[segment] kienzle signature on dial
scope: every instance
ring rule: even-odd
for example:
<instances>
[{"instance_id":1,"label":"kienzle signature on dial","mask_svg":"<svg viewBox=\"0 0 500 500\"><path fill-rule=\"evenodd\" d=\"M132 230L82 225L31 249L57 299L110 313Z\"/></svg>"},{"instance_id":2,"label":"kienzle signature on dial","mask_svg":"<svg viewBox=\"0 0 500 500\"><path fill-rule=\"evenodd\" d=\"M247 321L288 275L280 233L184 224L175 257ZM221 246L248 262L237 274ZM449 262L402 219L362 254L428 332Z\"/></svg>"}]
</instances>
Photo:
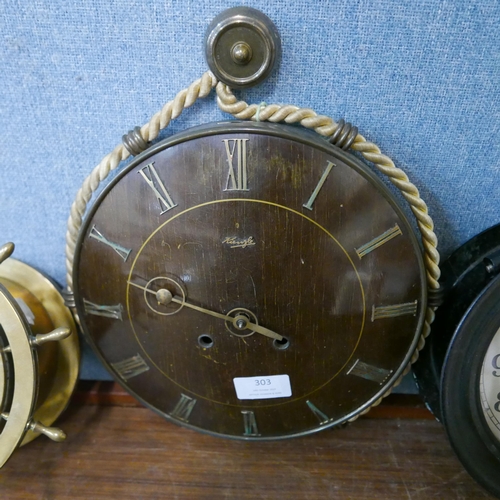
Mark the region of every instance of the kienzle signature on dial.
<instances>
[{"instance_id":1,"label":"kienzle signature on dial","mask_svg":"<svg viewBox=\"0 0 500 500\"><path fill-rule=\"evenodd\" d=\"M227 245L231 248L245 248L251 246L255 246L256 244L255 239L251 236L247 238L240 239L236 237L226 237L222 242L222 244L226 244Z\"/></svg>"}]
</instances>

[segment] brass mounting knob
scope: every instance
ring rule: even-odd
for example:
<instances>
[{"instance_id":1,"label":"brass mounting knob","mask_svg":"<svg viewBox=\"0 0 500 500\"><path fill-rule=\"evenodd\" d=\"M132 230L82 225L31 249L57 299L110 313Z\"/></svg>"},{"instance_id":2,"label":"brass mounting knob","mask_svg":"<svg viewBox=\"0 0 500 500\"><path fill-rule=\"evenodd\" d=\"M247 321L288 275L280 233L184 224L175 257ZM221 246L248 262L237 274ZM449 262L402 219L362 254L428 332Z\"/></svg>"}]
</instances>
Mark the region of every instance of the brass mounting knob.
<instances>
[{"instance_id":1,"label":"brass mounting knob","mask_svg":"<svg viewBox=\"0 0 500 500\"><path fill-rule=\"evenodd\" d=\"M281 54L281 42L277 29L271 20L263 13L253 8L247 7L236 7L225 10L216 17L209 26L205 38L205 50L207 62L211 70L218 79L233 88L245 88L257 85L269 76L279 61Z\"/></svg>"}]
</instances>

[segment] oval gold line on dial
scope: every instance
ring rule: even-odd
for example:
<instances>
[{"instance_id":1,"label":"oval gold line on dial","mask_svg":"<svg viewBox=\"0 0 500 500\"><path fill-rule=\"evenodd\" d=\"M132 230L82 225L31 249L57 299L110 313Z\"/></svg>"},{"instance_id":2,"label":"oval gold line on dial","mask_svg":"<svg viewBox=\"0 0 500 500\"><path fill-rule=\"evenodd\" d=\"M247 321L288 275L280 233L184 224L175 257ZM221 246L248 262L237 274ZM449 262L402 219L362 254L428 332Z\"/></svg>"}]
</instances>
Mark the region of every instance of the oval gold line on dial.
<instances>
[{"instance_id":1,"label":"oval gold line on dial","mask_svg":"<svg viewBox=\"0 0 500 500\"><path fill-rule=\"evenodd\" d=\"M334 371L314 388L313 392L319 390L330 382L345 370L360 343L364 329L366 314L364 287L353 260L347 251L337 239L327 230L316 221L304 214L289 207L268 201L252 199L233 198L211 201L194 206L177 213L164 222L149 235L138 250L130 269L126 292L126 305L130 324L138 345L144 355L164 376L168 378L183 391L188 391L187 387L179 383L163 368L153 358L147 350L134 323L134 316L130 308L131 300L131 288L137 288L134 276L137 276L146 281L152 278L135 273L142 254L156 235L170 224L182 217L188 215L197 210L231 203L255 206L271 207L292 214L293 217L297 216L319 230L323 234L327 236L327 240L332 242L346 261L351 269L353 282L359 298L360 304L359 329L356 330L356 337L353 341L353 346L348 355L339 362ZM189 388L189 392L199 399L207 399L206 395ZM304 393L297 392L292 400L306 398L312 392L308 391ZM239 403L231 403L208 398L210 400L226 406L239 406ZM275 406L286 404L285 400L267 403L261 406ZM278 335L286 337L286 333L277 331ZM246 307L245 303L240 306Z\"/></svg>"}]
</instances>

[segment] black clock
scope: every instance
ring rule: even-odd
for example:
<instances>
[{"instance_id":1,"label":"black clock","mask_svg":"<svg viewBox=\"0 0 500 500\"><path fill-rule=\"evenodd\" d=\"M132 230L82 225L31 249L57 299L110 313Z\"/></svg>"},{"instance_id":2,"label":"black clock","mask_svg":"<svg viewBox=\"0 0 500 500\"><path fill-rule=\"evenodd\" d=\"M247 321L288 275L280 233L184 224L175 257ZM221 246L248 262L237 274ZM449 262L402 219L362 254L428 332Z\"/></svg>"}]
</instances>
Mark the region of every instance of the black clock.
<instances>
[{"instance_id":1,"label":"black clock","mask_svg":"<svg viewBox=\"0 0 500 500\"><path fill-rule=\"evenodd\" d=\"M438 309L430 338L414 368L418 384L431 410L444 424L454 450L468 472L491 493L500 496L500 267L500 224L480 234L455 251L442 267L443 304Z\"/></svg>"}]
</instances>

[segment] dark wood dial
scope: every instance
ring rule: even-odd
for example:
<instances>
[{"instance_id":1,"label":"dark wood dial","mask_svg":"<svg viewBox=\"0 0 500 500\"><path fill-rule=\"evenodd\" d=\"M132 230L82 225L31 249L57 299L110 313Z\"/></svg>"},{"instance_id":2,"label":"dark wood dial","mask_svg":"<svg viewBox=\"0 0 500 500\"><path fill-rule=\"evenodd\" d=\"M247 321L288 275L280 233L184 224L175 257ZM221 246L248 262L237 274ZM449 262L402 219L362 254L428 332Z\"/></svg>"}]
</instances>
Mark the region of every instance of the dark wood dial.
<instances>
[{"instance_id":1,"label":"dark wood dial","mask_svg":"<svg viewBox=\"0 0 500 500\"><path fill-rule=\"evenodd\" d=\"M193 129L155 146L128 165L99 196L83 225L75 261L74 277L77 306L84 332L100 357L123 385L146 404L173 421L208 432L247 439L287 437L307 433L344 422L371 404L397 379L416 346L426 307L425 276L420 248L410 226L390 191L363 163L312 135L290 127L232 122Z\"/></svg>"}]
</instances>

